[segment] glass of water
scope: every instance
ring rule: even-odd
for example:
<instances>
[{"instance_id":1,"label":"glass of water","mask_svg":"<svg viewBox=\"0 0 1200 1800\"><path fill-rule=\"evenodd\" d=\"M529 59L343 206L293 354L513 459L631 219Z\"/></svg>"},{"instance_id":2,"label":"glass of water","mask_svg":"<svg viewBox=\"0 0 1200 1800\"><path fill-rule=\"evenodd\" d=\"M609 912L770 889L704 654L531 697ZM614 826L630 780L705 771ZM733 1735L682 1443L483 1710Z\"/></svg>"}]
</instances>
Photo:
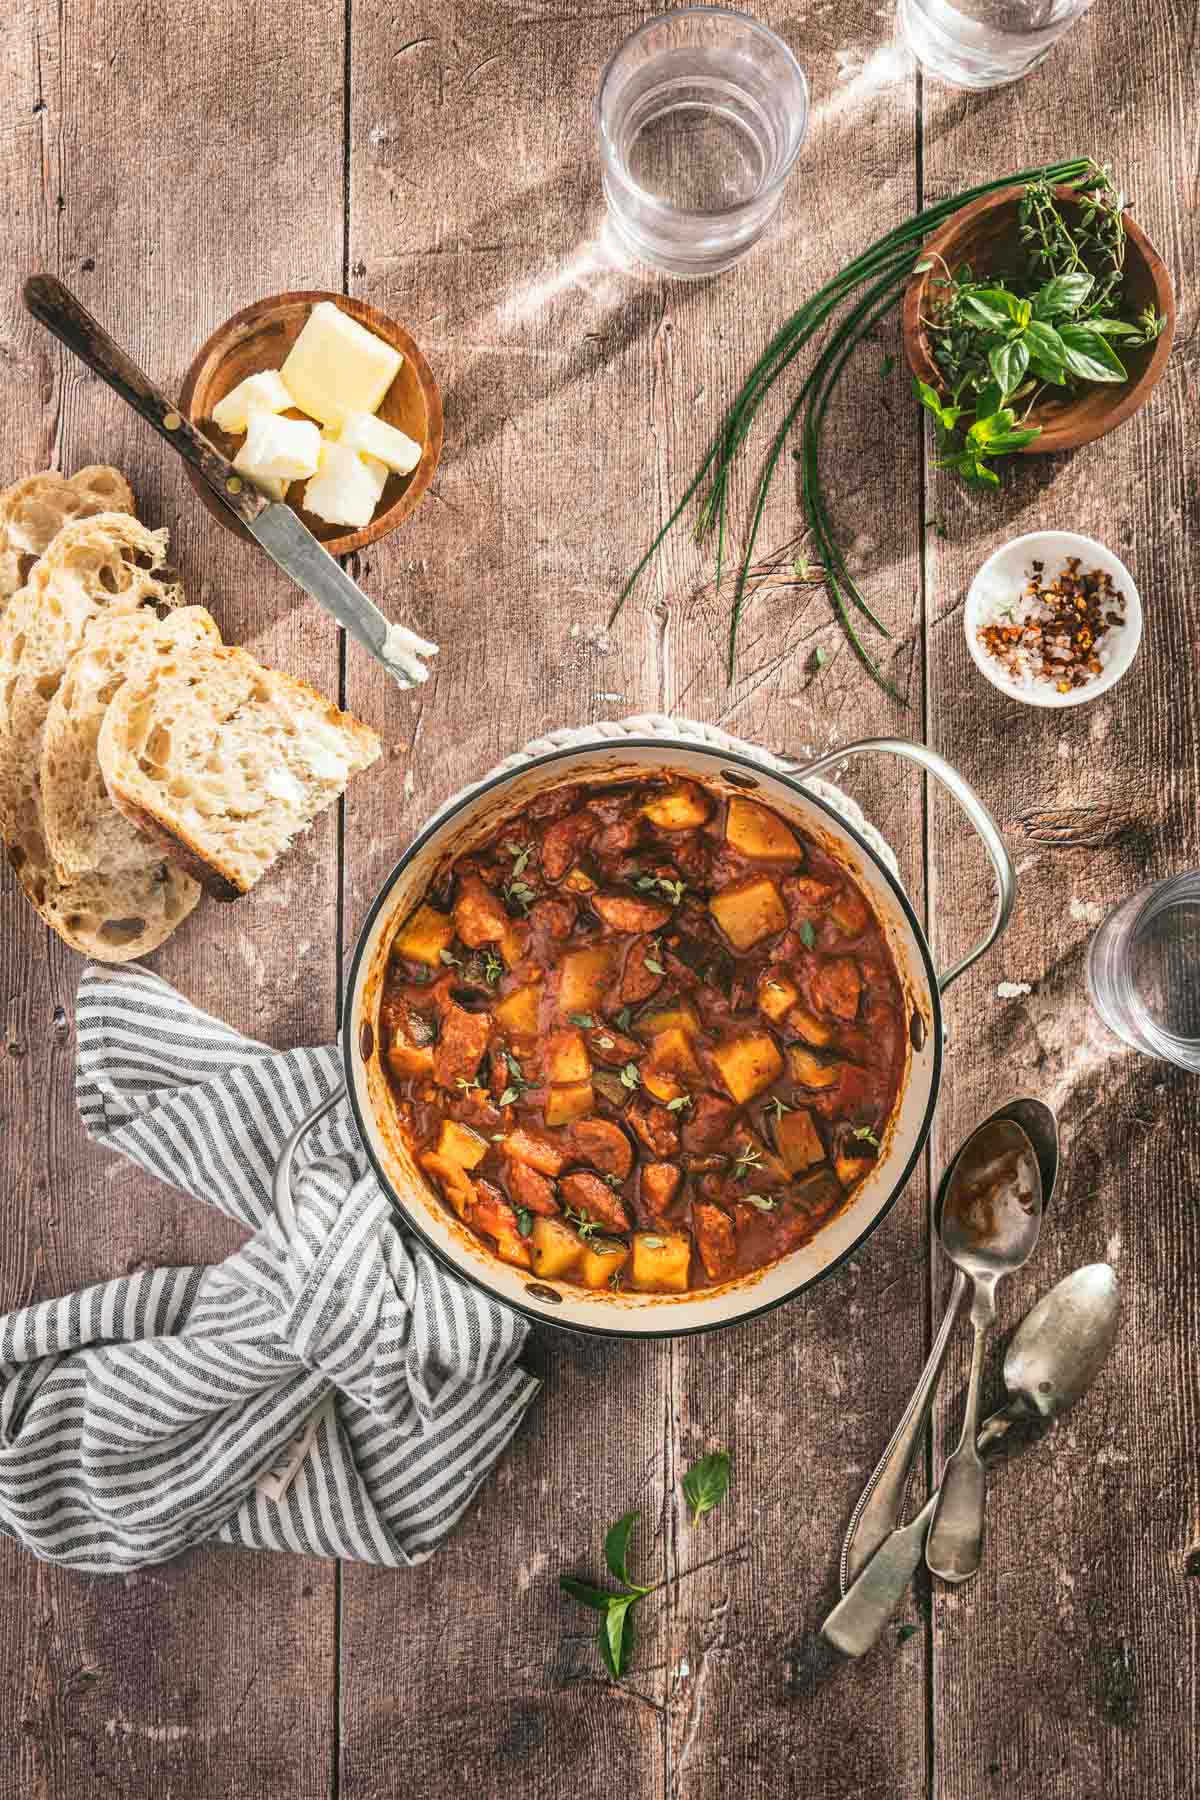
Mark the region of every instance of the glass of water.
<instances>
[{"instance_id":1,"label":"glass of water","mask_svg":"<svg viewBox=\"0 0 1200 1800\"><path fill-rule=\"evenodd\" d=\"M794 55L776 35L746 15L719 7L687 7L649 20L616 50L603 75L597 105L604 189L615 234L642 263L681 277L705 277L731 266L756 243L779 205L783 188L804 140L808 119L808 83Z\"/></svg>"},{"instance_id":2,"label":"glass of water","mask_svg":"<svg viewBox=\"0 0 1200 1800\"><path fill-rule=\"evenodd\" d=\"M1130 897L1102 924L1089 949L1086 980L1093 1004L1108 1027L1137 1051L1200 1073L1200 870L1193 870L1145 887Z\"/></svg>"},{"instance_id":3,"label":"glass of water","mask_svg":"<svg viewBox=\"0 0 1200 1800\"><path fill-rule=\"evenodd\" d=\"M900 33L926 73L952 85L970 89L988 89L1018 80L1039 64L1070 25L1090 6L1094 0L898 0L897 20Z\"/></svg>"}]
</instances>

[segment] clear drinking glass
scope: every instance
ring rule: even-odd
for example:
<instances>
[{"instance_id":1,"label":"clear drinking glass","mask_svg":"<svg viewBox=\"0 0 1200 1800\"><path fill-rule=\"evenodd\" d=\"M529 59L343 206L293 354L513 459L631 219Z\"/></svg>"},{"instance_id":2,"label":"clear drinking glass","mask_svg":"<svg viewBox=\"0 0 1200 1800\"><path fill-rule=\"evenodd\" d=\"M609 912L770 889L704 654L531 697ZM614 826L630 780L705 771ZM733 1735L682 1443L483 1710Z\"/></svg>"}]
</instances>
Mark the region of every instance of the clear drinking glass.
<instances>
[{"instance_id":1,"label":"clear drinking glass","mask_svg":"<svg viewBox=\"0 0 1200 1800\"><path fill-rule=\"evenodd\" d=\"M603 74L597 105L604 190L615 232L635 258L679 277L705 277L731 266L755 244L780 203L783 186L803 143L808 121L808 91L804 73L789 48L767 28L743 14L717 7L687 7L649 20L617 49Z\"/></svg>"},{"instance_id":2,"label":"clear drinking glass","mask_svg":"<svg viewBox=\"0 0 1200 1800\"><path fill-rule=\"evenodd\" d=\"M986 89L1016 81L1040 63L1067 28L1090 7L1094 0L898 0L897 21L900 32L925 72L951 85L972 89Z\"/></svg>"},{"instance_id":3,"label":"clear drinking glass","mask_svg":"<svg viewBox=\"0 0 1200 1800\"><path fill-rule=\"evenodd\" d=\"M1088 952L1087 983L1093 1004L1108 1027L1138 1051L1200 1073L1200 870L1193 870L1140 889L1111 914L1094 937Z\"/></svg>"}]
</instances>

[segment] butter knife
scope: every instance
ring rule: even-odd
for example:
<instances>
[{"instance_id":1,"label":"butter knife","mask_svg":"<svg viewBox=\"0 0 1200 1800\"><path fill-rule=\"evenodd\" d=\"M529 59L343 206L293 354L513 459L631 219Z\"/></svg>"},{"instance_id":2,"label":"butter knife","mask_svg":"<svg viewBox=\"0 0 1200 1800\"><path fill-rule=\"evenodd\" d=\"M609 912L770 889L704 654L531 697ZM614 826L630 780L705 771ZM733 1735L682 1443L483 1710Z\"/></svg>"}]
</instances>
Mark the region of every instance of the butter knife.
<instances>
[{"instance_id":1,"label":"butter knife","mask_svg":"<svg viewBox=\"0 0 1200 1800\"><path fill-rule=\"evenodd\" d=\"M26 279L24 301L31 314L137 412L195 470L229 510L242 522L269 556L381 664L403 690L426 681L429 673L421 659L437 654L438 646L386 618L285 503L271 501L250 484L180 410L163 395L61 281L43 272Z\"/></svg>"}]
</instances>

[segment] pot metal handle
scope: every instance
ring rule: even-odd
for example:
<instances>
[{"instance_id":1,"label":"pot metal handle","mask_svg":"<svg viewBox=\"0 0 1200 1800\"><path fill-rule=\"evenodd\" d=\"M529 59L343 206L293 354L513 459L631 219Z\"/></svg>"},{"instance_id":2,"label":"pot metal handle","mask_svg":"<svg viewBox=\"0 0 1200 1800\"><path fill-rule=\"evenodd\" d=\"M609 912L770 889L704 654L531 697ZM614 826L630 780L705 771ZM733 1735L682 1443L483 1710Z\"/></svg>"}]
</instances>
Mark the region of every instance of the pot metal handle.
<instances>
[{"instance_id":1,"label":"pot metal handle","mask_svg":"<svg viewBox=\"0 0 1200 1800\"><path fill-rule=\"evenodd\" d=\"M937 979L940 993L944 991L994 944L1008 923L1016 897L1016 871L994 818L971 786L957 770L940 755L922 744L900 739L882 737L855 742L829 752L804 765L794 765L793 772L800 779L824 773L850 755L877 751L905 758L936 778L959 804L980 837L991 862L997 885L995 910L989 930L979 943Z\"/></svg>"},{"instance_id":2,"label":"pot metal handle","mask_svg":"<svg viewBox=\"0 0 1200 1800\"><path fill-rule=\"evenodd\" d=\"M291 1171L296 1150L304 1136L344 1098L347 1090L344 1081L298 1124L283 1146L274 1170L272 1182L272 1197L276 1214L286 1234L291 1237L295 1231L296 1221L291 1189Z\"/></svg>"}]
</instances>

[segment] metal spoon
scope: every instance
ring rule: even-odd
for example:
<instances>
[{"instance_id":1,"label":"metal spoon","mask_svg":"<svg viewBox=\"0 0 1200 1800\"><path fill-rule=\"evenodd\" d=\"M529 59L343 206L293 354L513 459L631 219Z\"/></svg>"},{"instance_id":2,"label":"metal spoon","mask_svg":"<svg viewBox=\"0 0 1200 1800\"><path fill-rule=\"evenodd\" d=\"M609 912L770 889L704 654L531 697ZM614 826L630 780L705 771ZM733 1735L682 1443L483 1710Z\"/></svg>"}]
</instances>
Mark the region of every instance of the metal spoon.
<instances>
[{"instance_id":1,"label":"metal spoon","mask_svg":"<svg viewBox=\"0 0 1200 1800\"><path fill-rule=\"evenodd\" d=\"M864 1488L850 1520L843 1543L840 1562L840 1584L843 1594L901 1519L915 1459L967 1285L962 1271L956 1271L942 1323L910 1400L888 1444ZM1042 1101L1031 1097L1017 1097L995 1111L984 1124L1009 1118L1024 1130L1034 1148L1042 1180L1043 1210L1049 1208L1057 1181L1059 1158L1058 1127L1054 1111ZM975 1133L962 1144L941 1178L935 1210L973 1138Z\"/></svg>"},{"instance_id":2,"label":"metal spoon","mask_svg":"<svg viewBox=\"0 0 1200 1800\"><path fill-rule=\"evenodd\" d=\"M988 1123L970 1140L941 1199L935 1224L947 1257L973 1282L972 1317L975 1339L961 1439L946 1464L926 1546L926 1561L932 1572L951 1582L961 1582L977 1572L982 1554L986 1477L977 1444L980 1387L987 1336L996 1319L995 1290L1000 1278L1022 1267L1036 1247L1042 1223L1043 1201L1040 1171L1029 1137L1012 1119Z\"/></svg>"},{"instance_id":3,"label":"metal spoon","mask_svg":"<svg viewBox=\"0 0 1200 1800\"><path fill-rule=\"evenodd\" d=\"M1061 1416L1087 1391L1113 1347L1119 1315L1119 1287L1111 1266L1102 1263L1084 1266L1062 1280L1035 1305L1015 1333L1004 1362L1004 1378L1011 1400L984 1423L976 1443L981 1452L1000 1440L1018 1420L1037 1418L1049 1422ZM823 1624L822 1635L845 1655L860 1656L874 1645L917 1568L939 1496L936 1492L908 1525L892 1531Z\"/></svg>"}]
</instances>

